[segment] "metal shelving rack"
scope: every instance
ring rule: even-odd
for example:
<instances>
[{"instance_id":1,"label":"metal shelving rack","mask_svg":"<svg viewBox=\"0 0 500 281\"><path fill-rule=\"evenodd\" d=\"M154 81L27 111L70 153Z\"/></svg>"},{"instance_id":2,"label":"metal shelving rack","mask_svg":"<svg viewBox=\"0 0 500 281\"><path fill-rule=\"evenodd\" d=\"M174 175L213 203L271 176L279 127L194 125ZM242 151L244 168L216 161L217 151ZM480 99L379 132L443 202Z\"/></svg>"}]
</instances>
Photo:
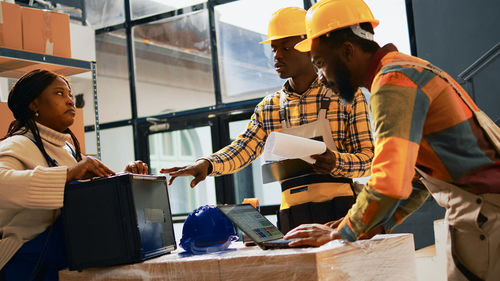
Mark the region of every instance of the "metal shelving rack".
<instances>
[{"instance_id":1,"label":"metal shelving rack","mask_svg":"<svg viewBox=\"0 0 500 281\"><path fill-rule=\"evenodd\" d=\"M69 76L87 72L91 72L92 76L92 80L94 107L94 112L96 139L97 157L101 160L100 138L98 112L96 76L96 71L95 62L54 56L11 49L4 48L0 48L0 77L5 77L18 79L24 74L32 70L41 68L49 70L65 76Z\"/></svg>"}]
</instances>

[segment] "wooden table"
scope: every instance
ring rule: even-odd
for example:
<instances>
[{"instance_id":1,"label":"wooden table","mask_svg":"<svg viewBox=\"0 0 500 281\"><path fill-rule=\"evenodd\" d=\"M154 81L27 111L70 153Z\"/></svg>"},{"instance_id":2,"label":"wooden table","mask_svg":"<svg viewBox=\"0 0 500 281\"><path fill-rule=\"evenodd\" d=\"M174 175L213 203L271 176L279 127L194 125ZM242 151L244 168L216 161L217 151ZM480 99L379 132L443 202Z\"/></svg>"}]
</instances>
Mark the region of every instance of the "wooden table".
<instances>
[{"instance_id":1,"label":"wooden table","mask_svg":"<svg viewBox=\"0 0 500 281\"><path fill-rule=\"evenodd\" d=\"M205 255L185 255L181 250L137 264L119 266L104 268L87 269L80 272L64 270L60 272L60 281L72 281L145 280L252 280L350 280L416 280L415 255L413 238L412 234L391 234L389 235L378 235L371 239L349 243L342 241L333 241L318 248L277 249L264 251L257 247L244 247L241 242L233 243L229 250Z\"/></svg>"}]
</instances>

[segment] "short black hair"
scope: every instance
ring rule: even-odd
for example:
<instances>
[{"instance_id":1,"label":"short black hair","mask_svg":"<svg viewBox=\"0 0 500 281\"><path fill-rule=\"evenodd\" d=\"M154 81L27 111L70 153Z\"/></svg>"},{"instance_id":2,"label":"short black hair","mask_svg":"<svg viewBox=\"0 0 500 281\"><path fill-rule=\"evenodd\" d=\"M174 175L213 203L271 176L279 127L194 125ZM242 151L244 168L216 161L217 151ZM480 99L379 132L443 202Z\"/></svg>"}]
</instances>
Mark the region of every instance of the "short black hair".
<instances>
[{"instance_id":1,"label":"short black hair","mask_svg":"<svg viewBox=\"0 0 500 281\"><path fill-rule=\"evenodd\" d=\"M380 47L375 41L368 40L360 37L354 34L350 27L345 28L333 31L319 37L320 42L324 42L332 46L336 47L347 41L348 41L359 46L363 51L371 53L375 53ZM367 22L364 23L360 23L360 27L364 30L373 34L374 34L373 28L371 23Z\"/></svg>"}]
</instances>

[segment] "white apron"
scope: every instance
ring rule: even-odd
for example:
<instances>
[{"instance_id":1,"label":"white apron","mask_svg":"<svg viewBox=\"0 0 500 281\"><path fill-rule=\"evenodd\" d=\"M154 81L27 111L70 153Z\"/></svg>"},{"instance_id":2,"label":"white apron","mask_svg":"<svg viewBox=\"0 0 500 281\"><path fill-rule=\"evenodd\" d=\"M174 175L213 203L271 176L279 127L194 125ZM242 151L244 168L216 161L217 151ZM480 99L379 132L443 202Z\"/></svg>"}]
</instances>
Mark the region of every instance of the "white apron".
<instances>
[{"instance_id":1,"label":"white apron","mask_svg":"<svg viewBox=\"0 0 500 281\"><path fill-rule=\"evenodd\" d=\"M452 184L434 178L417 168L417 172L422 176L421 180L436 200L438 204L446 209L445 219L451 228L448 234L446 247L448 280L458 281L475 280L484 280L489 281L500 280L500 194L493 194L489 193L478 195L468 192Z\"/></svg>"}]
</instances>

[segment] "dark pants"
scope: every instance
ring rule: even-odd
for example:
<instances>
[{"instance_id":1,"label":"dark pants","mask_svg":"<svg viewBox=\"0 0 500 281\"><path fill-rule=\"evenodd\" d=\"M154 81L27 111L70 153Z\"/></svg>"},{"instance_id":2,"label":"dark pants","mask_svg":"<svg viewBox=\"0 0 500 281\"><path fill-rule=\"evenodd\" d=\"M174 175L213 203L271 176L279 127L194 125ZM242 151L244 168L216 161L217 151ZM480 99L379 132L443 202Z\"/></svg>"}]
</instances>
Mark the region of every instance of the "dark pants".
<instances>
[{"instance_id":1,"label":"dark pants","mask_svg":"<svg viewBox=\"0 0 500 281\"><path fill-rule=\"evenodd\" d=\"M58 271L67 267L67 260L63 234L63 230L61 217L59 217L53 225L33 239L25 243L2 269L0 272L0 281L26 281L30 280L51 281L58 281Z\"/></svg>"},{"instance_id":2,"label":"dark pants","mask_svg":"<svg viewBox=\"0 0 500 281\"><path fill-rule=\"evenodd\" d=\"M355 201L354 196L344 196L340 197L337 197L329 201L323 202L311 202L293 206L287 209L280 210L278 216L278 226L281 232L286 234L290 230L302 224L309 223L318 223L323 224L330 221L339 219L345 216Z\"/></svg>"}]
</instances>

